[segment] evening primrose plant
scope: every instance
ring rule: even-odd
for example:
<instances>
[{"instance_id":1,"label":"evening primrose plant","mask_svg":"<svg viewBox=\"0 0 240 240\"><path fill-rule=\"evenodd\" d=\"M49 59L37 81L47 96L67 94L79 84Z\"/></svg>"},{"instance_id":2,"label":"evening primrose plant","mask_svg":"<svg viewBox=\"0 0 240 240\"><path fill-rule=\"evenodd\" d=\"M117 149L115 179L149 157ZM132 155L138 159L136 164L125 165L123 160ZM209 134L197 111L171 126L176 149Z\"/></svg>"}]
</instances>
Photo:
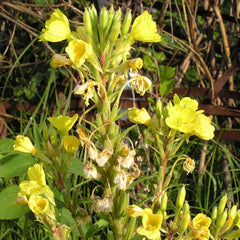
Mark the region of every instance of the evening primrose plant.
<instances>
[{"instance_id":1,"label":"evening primrose plant","mask_svg":"<svg viewBox=\"0 0 240 240\"><path fill-rule=\"evenodd\" d=\"M133 21L130 9L123 15L121 9L115 11L112 5L110 9L102 8L99 15L93 5L85 9L83 16L83 25L72 30L67 16L57 8L48 19L40 36L40 41L57 42L66 41L65 53L52 55L51 67L69 66L77 76L73 93L84 99L85 111L80 115L67 116L59 115L49 117L38 139L30 140L27 136L18 135L13 146L15 151L35 156L36 163L27 170L28 178L19 183L19 191L16 197L16 204L27 205L44 228L55 239L114 239L118 240L143 239L157 240L162 239L237 239L240 235L240 213L236 205L228 209L226 205L227 199L226 195L221 199L219 205L214 208L211 216L202 212L191 212L191 207L186 199L186 188L183 182L174 201L169 199L169 190L174 187L171 183L175 167L181 163L186 174L191 174L195 167L195 162L191 157L179 154L182 145L197 137L205 141L213 139L215 129L209 117L199 110L197 100L186 97L181 99L176 95L165 105L161 99L157 99L155 112L151 112L146 109L134 107L123 112L120 105L122 93L129 86L141 96L153 89L151 80L140 73L144 63L141 58L132 58L131 55L135 41L157 43L162 40L157 31L157 24L146 10ZM158 158L160 163L152 169L154 185L147 199L143 199L139 191L142 179L146 178L143 167L144 157L136 150L137 142L131 138L131 131L138 125L147 130L152 141L148 147L154 152L149 159ZM118 120L126 115L133 124L126 129L122 129ZM92 114L90 121L87 117L88 113Z\"/></svg>"}]
</instances>

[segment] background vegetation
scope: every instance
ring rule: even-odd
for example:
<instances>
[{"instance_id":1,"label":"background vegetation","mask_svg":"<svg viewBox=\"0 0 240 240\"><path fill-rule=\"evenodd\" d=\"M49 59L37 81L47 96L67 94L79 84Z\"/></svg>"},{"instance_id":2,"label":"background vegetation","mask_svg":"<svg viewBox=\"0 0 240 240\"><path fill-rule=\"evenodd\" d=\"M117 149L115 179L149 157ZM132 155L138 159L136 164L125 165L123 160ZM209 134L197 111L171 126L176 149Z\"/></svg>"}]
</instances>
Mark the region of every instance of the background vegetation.
<instances>
[{"instance_id":1,"label":"background vegetation","mask_svg":"<svg viewBox=\"0 0 240 240\"><path fill-rule=\"evenodd\" d=\"M57 112L67 112L71 115L76 112L80 114L84 111L81 99L73 96L70 102L71 90L74 86L71 80L75 77L73 72L66 68L52 69L49 64L51 56L54 52L64 51L63 43L51 44L39 42L38 37L46 21L55 8L60 8L71 20L71 26L81 25L84 7L95 4L98 9L105 5L109 7L112 3L115 9L121 7L125 13L127 8L131 8L133 16L137 16L145 9L152 13L163 39L159 44L139 44L136 53L144 59L144 66L143 73L153 80L155 86L153 93L149 93L142 97L136 96L136 104L153 108L156 98L160 97L165 101L176 93L182 96L194 96L201 103L200 108L204 110L206 114L211 115L217 130L215 139L209 143L195 140L182 148L182 152L189 155L195 159L197 165L193 174L186 177L181 170L181 166L175 170L174 175L173 186L183 182L187 183L189 203L196 206L196 210L207 210L207 214L226 191L230 198L229 205L239 202L239 188L240 152L239 148L240 134L239 130L240 70L240 5L239 1L196 0L192 1L177 0L145 1L141 0L133 1L90 1L78 0L61 1L51 0L21 1L4 1L0 2L0 134L3 139L14 138L18 133L32 135L32 123L36 122L41 132L46 118ZM47 239L42 229L35 224L33 216L13 220L1 220L0 227L0 239ZM146 178L139 188L143 198L154 189L150 178ZM0 189L19 182L19 178L0 178ZM122 100L122 107L131 107L133 101L131 92L126 91ZM0 146L0 165L1 163L1 151L6 151L6 146ZM131 132L138 140L139 132ZM122 128L126 127L130 123L123 121ZM151 174L146 166L146 177ZM172 192L172 196L176 196L176 192ZM147 139L147 132L143 137ZM143 149L140 144L139 151Z\"/></svg>"}]
</instances>

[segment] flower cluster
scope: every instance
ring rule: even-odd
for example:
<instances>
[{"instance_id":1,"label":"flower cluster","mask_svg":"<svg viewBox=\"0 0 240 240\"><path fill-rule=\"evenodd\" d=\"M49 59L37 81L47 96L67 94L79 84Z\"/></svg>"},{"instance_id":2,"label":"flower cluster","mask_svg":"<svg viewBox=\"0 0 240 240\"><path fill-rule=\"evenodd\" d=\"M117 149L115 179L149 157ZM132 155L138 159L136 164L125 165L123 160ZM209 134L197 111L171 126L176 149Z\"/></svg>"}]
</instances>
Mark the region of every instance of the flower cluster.
<instances>
[{"instance_id":1,"label":"flower cluster","mask_svg":"<svg viewBox=\"0 0 240 240\"><path fill-rule=\"evenodd\" d=\"M68 44L65 50L67 57L60 54L56 54L52 57L51 66L58 67L65 65L69 65L78 70L83 84L77 84L74 90L75 94L84 96L86 107L89 103L89 98L98 104L100 98L104 97L106 99L103 88L107 84L111 93L120 87L117 80L123 72L126 78L129 69L135 76L130 80L132 88L143 95L145 91L150 89L151 81L147 78L138 74L138 70L142 68L142 58L130 59L130 51L135 41L150 42L158 42L162 39L157 32L156 23L152 20L152 16L146 11L135 19L131 28L132 17L131 10L128 10L123 20L122 19L121 10L115 11L112 6L109 11L104 8L100 10L99 17L93 4L90 8L86 8L83 16L84 22L84 26L77 27L75 31L71 31L69 21L65 15L58 9L53 12L49 20L47 21L40 37L41 41L57 42L67 40ZM95 92L96 86L101 89ZM104 72L104 77L100 76Z\"/></svg>"},{"instance_id":2,"label":"flower cluster","mask_svg":"<svg viewBox=\"0 0 240 240\"><path fill-rule=\"evenodd\" d=\"M35 164L34 166L29 168L28 173L29 180L22 181L19 186L20 190L17 197L16 204L21 204L26 203L34 214L38 220L43 221L43 219L47 219L49 223L54 224L55 220L55 215L54 208L55 204L53 192L51 191L49 187L46 183L44 170L40 164Z\"/></svg>"}]
</instances>

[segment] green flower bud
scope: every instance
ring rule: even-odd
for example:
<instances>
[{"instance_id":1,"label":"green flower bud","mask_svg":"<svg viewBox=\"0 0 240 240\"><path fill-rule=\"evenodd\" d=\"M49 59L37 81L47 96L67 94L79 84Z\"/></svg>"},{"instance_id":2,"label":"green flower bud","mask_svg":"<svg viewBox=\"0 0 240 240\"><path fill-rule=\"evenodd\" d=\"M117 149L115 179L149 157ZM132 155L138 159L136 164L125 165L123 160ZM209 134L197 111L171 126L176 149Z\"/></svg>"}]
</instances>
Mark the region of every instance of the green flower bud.
<instances>
[{"instance_id":1,"label":"green flower bud","mask_svg":"<svg viewBox=\"0 0 240 240\"><path fill-rule=\"evenodd\" d=\"M128 9L127 13L126 14L123 22L121 31L121 35L124 35L128 33L130 25L131 25L132 19L131 9Z\"/></svg>"},{"instance_id":2,"label":"green flower bud","mask_svg":"<svg viewBox=\"0 0 240 240\"><path fill-rule=\"evenodd\" d=\"M56 129L51 129L50 134L50 138L51 144L52 146L56 146L58 142L57 138L57 134L55 130Z\"/></svg>"},{"instance_id":3,"label":"green flower bud","mask_svg":"<svg viewBox=\"0 0 240 240\"><path fill-rule=\"evenodd\" d=\"M185 201L183 208L183 215L185 215L189 213L189 209L190 209L189 205L187 201Z\"/></svg>"},{"instance_id":4,"label":"green flower bud","mask_svg":"<svg viewBox=\"0 0 240 240\"><path fill-rule=\"evenodd\" d=\"M108 12L108 22L104 30L106 34L109 34L109 31L113 23L114 15L115 17L115 12L112 5L111 6Z\"/></svg>"},{"instance_id":5,"label":"green flower bud","mask_svg":"<svg viewBox=\"0 0 240 240\"><path fill-rule=\"evenodd\" d=\"M106 7L102 8L100 13L99 20L99 27L101 31L105 31L104 30L108 22L108 12L106 8L104 8Z\"/></svg>"},{"instance_id":6,"label":"green flower bud","mask_svg":"<svg viewBox=\"0 0 240 240\"><path fill-rule=\"evenodd\" d=\"M225 209L222 213L218 215L216 223L216 228L220 230L222 228L226 221L227 217L227 209Z\"/></svg>"},{"instance_id":7,"label":"green flower bud","mask_svg":"<svg viewBox=\"0 0 240 240\"><path fill-rule=\"evenodd\" d=\"M109 37L110 42L113 43L117 40L120 33L120 31L121 23L119 19L118 21L116 21L111 29L111 31Z\"/></svg>"},{"instance_id":8,"label":"green flower bud","mask_svg":"<svg viewBox=\"0 0 240 240\"><path fill-rule=\"evenodd\" d=\"M180 225L180 231L183 232L187 230L189 222L190 222L191 218L190 214L188 212L185 216L184 214Z\"/></svg>"},{"instance_id":9,"label":"green flower bud","mask_svg":"<svg viewBox=\"0 0 240 240\"><path fill-rule=\"evenodd\" d=\"M221 214L224 210L226 205L227 199L227 194L225 194L221 199L219 203L218 210L218 214Z\"/></svg>"},{"instance_id":10,"label":"green flower bud","mask_svg":"<svg viewBox=\"0 0 240 240\"><path fill-rule=\"evenodd\" d=\"M48 140L48 129L46 125L46 123L43 128L43 138L46 143Z\"/></svg>"},{"instance_id":11,"label":"green flower bud","mask_svg":"<svg viewBox=\"0 0 240 240\"><path fill-rule=\"evenodd\" d=\"M184 184L180 190L179 190L176 202L176 207L177 209L181 209L185 200L186 192L185 186Z\"/></svg>"},{"instance_id":12,"label":"green flower bud","mask_svg":"<svg viewBox=\"0 0 240 240\"><path fill-rule=\"evenodd\" d=\"M162 111L163 105L161 100L159 99L157 100L156 109L156 115L158 119L161 119L162 117Z\"/></svg>"},{"instance_id":13,"label":"green flower bud","mask_svg":"<svg viewBox=\"0 0 240 240\"><path fill-rule=\"evenodd\" d=\"M233 205L229 213L229 214L231 218L231 219L235 219L235 218L237 214L237 206L235 205Z\"/></svg>"},{"instance_id":14,"label":"green flower bud","mask_svg":"<svg viewBox=\"0 0 240 240\"><path fill-rule=\"evenodd\" d=\"M216 206L215 206L212 211L211 217L213 221L214 220L217 218L217 213L218 211Z\"/></svg>"},{"instance_id":15,"label":"green flower bud","mask_svg":"<svg viewBox=\"0 0 240 240\"><path fill-rule=\"evenodd\" d=\"M167 207L167 203L168 199L166 191L163 196L162 196L160 209L161 209L162 212L166 211Z\"/></svg>"},{"instance_id":16,"label":"green flower bud","mask_svg":"<svg viewBox=\"0 0 240 240\"><path fill-rule=\"evenodd\" d=\"M89 35L93 34L92 33L92 25L89 11L86 7L83 17L84 24L85 30L85 32Z\"/></svg>"}]
</instances>

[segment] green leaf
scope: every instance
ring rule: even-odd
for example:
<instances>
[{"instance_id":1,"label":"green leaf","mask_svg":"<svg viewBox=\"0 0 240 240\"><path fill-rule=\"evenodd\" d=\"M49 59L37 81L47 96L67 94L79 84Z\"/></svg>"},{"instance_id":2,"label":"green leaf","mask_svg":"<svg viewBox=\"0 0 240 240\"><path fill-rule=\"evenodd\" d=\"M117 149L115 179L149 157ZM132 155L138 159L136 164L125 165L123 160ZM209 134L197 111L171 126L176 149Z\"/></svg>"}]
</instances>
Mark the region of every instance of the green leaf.
<instances>
[{"instance_id":1,"label":"green leaf","mask_svg":"<svg viewBox=\"0 0 240 240\"><path fill-rule=\"evenodd\" d=\"M0 158L0 164L1 162L0 171L0 177L7 177L5 178L11 177L20 176L26 173L29 167L33 166L35 162L34 157L30 154L19 153L15 153L13 154L9 154Z\"/></svg>"},{"instance_id":2,"label":"green leaf","mask_svg":"<svg viewBox=\"0 0 240 240\"><path fill-rule=\"evenodd\" d=\"M156 71L156 67L154 62L152 58L151 57L147 55L143 55L144 66L148 69L147 70L151 72Z\"/></svg>"},{"instance_id":3,"label":"green leaf","mask_svg":"<svg viewBox=\"0 0 240 240\"><path fill-rule=\"evenodd\" d=\"M172 78L171 80L163 82L159 87L159 92L161 96L165 96L167 95L172 91L173 87L174 80Z\"/></svg>"},{"instance_id":4,"label":"green leaf","mask_svg":"<svg viewBox=\"0 0 240 240\"><path fill-rule=\"evenodd\" d=\"M90 227L86 234L87 239L88 238L91 237L101 230L102 229L108 226L108 222L106 220L100 219L100 220L96 222L93 226Z\"/></svg>"},{"instance_id":5,"label":"green leaf","mask_svg":"<svg viewBox=\"0 0 240 240\"><path fill-rule=\"evenodd\" d=\"M83 167L83 163L82 163L80 158L72 158L72 162L70 168L70 172L80 176L84 177Z\"/></svg>"},{"instance_id":6,"label":"green leaf","mask_svg":"<svg viewBox=\"0 0 240 240\"><path fill-rule=\"evenodd\" d=\"M76 237L80 237L80 235L76 225L76 223L73 217L72 216L71 212L67 209L66 208L62 208L60 209L56 208L56 213L59 213L57 214L56 215L57 221L62 224L64 224L68 226L69 228L70 226L71 231L75 238Z\"/></svg>"},{"instance_id":7,"label":"green leaf","mask_svg":"<svg viewBox=\"0 0 240 240\"><path fill-rule=\"evenodd\" d=\"M167 67L163 65L161 65L159 66L160 70L160 79L159 92L161 96L164 96L168 94L172 91L174 82L174 78L173 78L175 74L175 68L171 67Z\"/></svg>"},{"instance_id":8,"label":"green leaf","mask_svg":"<svg viewBox=\"0 0 240 240\"><path fill-rule=\"evenodd\" d=\"M4 140L0 140L0 153L5 152L11 152L15 151L13 149L14 140L12 139L2 139Z\"/></svg>"},{"instance_id":9,"label":"green leaf","mask_svg":"<svg viewBox=\"0 0 240 240\"><path fill-rule=\"evenodd\" d=\"M29 211L29 209L27 205L23 204L19 205L15 205L15 201L17 197L17 193L19 192L19 188L17 185L13 185L6 188L0 192L0 218L1 220L5 219L7 220L14 219L18 218L22 216Z\"/></svg>"},{"instance_id":10,"label":"green leaf","mask_svg":"<svg viewBox=\"0 0 240 240\"><path fill-rule=\"evenodd\" d=\"M34 138L35 142L34 142L37 149L42 149L42 137L40 132L39 127L36 122L34 118L33 125L33 130Z\"/></svg>"},{"instance_id":11,"label":"green leaf","mask_svg":"<svg viewBox=\"0 0 240 240\"><path fill-rule=\"evenodd\" d=\"M240 234L240 229L237 230L232 232L226 236L224 236L224 239L228 240L237 239L238 238L239 240Z\"/></svg>"}]
</instances>

